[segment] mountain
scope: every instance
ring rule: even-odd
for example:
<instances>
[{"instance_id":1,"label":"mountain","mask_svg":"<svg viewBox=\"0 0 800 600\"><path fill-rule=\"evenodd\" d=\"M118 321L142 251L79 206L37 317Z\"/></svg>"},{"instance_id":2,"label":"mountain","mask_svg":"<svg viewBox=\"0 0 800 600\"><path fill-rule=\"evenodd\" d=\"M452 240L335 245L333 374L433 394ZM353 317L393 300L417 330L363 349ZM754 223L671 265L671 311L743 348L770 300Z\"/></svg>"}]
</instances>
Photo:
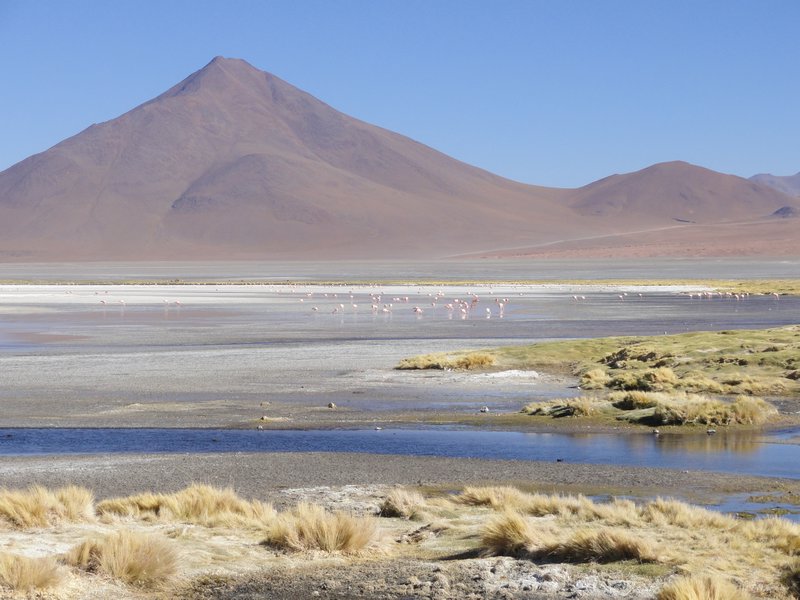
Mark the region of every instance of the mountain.
<instances>
[{"instance_id":1,"label":"mountain","mask_svg":"<svg viewBox=\"0 0 800 600\"><path fill-rule=\"evenodd\" d=\"M97 258L378 257L447 254L485 236L492 244L546 234L544 222L565 217L567 211L557 201L560 191L517 184L457 161L412 140L349 117L270 74L258 70L241 60L216 58L205 67L152 100L111 121L92 126L77 135L0 173L0 248L8 256Z\"/></svg>"},{"instance_id":2,"label":"mountain","mask_svg":"<svg viewBox=\"0 0 800 600\"><path fill-rule=\"evenodd\" d=\"M794 197L800 197L800 171L792 176L777 176L769 174L758 174L751 177L750 180L759 184L768 186Z\"/></svg>"},{"instance_id":3,"label":"mountain","mask_svg":"<svg viewBox=\"0 0 800 600\"><path fill-rule=\"evenodd\" d=\"M739 177L720 173L684 162L676 161L657 164L634 173L611 176L583 187L572 194L570 204L580 214L614 218L624 220L631 218L638 219L645 211L652 217L684 223L705 223L738 221L759 216L767 216L788 202L785 195Z\"/></svg>"},{"instance_id":4,"label":"mountain","mask_svg":"<svg viewBox=\"0 0 800 600\"><path fill-rule=\"evenodd\" d=\"M763 185L682 163L665 163L631 174L613 176L577 190L556 189L516 183L463 163L406 137L349 117L274 76L237 59L217 58L161 95L108 122L95 125L0 173L0 260L47 261L80 260L429 258L583 240L595 236L618 236L690 222L705 223L758 220L793 202L791 197Z\"/></svg>"}]
</instances>

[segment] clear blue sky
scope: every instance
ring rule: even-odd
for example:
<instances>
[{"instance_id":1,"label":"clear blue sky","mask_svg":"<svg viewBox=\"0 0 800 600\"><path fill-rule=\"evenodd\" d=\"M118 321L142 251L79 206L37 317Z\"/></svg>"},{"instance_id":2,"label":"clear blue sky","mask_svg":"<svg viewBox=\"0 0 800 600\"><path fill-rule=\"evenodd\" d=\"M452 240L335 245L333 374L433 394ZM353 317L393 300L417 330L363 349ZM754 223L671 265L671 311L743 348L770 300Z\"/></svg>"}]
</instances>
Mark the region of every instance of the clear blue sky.
<instances>
[{"instance_id":1,"label":"clear blue sky","mask_svg":"<svg viewBox=\"0 0 800 600\"><path fill-rule=\"evenodd\" d=\"M464 161L519 181L565 187L579 186L613 173L634 171L657 162L679 159L743 177L764 171L787 176L800 171L800 0L319 0L166 0L0 0L0 50L3 58L0 91L0 170L95 123L111 119L164 91L218 55L241 58L300 87L345 113L406 135Z\"/></svg>"}]
</instances>

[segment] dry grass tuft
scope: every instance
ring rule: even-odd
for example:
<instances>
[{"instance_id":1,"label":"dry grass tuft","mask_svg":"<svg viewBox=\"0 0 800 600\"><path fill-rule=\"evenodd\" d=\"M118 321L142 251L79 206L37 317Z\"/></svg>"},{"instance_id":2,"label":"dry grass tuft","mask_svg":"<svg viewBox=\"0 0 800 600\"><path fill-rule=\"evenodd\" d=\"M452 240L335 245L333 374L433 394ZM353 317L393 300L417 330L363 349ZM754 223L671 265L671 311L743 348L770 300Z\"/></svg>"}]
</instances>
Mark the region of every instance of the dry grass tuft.
<instances>
[{"instance_id":1,"label":"dry grass tuft","mask_svg":"<svg viewBox=\"0 0 800 600\"><path fill-rule=\"evenodd\" d=\"M800 598L800 561L795 561L784 568L782 581L788 589L793 598Z\"/></svg>"},{"instance_id":2,"label":"dry grass tuft","mask_svg":"<svg viewBox=\"0 0 800 600\"><path fill-rule=\"evenodd\" d=\"M400 488L396 488L391 490L380 506L380 517L396 517L415 520L422 518L427 504L423 496L418 492Z\"/></svg>"},{"instance_id":3,"label":"dry grass tuft","mask_svg":"<svg viewBox=\"0 0 800 600\"><path fill-rule=\"evenodd\" d=\"M675 424L680 425L689 423L711 425L729 425L733 424L756 425L761 425L777 414L777 410L763 399L744 396L737 397L734 402L730 403L693 394L686 394L679 396L674 396L672 400L658 402L653 415L654 422L658 424Z\"/></svg>"},{"instance_id":4,"label":"dry grass tuft","mask_svg":"<svg viewBox=\"0 0 800 600\"><path fill-rule=\"evenodd\" d=\"M428 354L401 360L396 368L400 370L417 370L426 369L449 370L457 369L464 370L486 368L495 365L496 360L494 355L488 352L480 351L472 351L453 354L441 353Z\"/></svg>"},{"instance_id":5,"label":"dry grass tuft","mask_svg":"<svg viewBox=\"0 0 800 600\"><path fill-rule=\"evenodd\" d=\"M718 576L705 575L678 578L664 586L657 595L657 600L750 600L751 596L737 587L729 581Z\"/></svg>"},{"instance_id":6,"label":"dry grass tuft","mask_svg":"<svg viewBox=\"0 0 800 600\"><path fill-rule=\"evenodd\" d=\"M532 522L516 511L508 510L488 521L482 530L481 539L481 547L487 554L494 555L519 557L528 554L530 545L537 540L537 535L541 534L540 530L533 526Z\"/></svg>"},{"instance_id":7,"label":"dry grass tuft","mask_svg":"<svg viewBox=\"0 0 800 600\"><path fill-rule=\"evenodd\" d=\"M487 506L497 510L505 510L509 509L522 510L528 505L531 495L523 492L515 488L506 486L497 486L493 487L465 487L461 493L454 500L458 503L473 506Z\"/></svg>"},{"instance_id":8,"label":"dry grass tuft","mask_svg":"<svg viewBox=\"0 0 800 600\"><path fill-rule=\"evenodd\" d=\"M601 402L594 398L587 396L568 399L539 402L531 402L521 409L521 412L533 416L548 416L556 418L571 416L592 416L598 412Z\"/></svg>"},{"instance_id":9,"label":"dry grass tuft","mask_svg":"<svg viewBox=\"0 0 800 600\"><path fill-rule=\"evenodd\" d=\"M652 408L658 405L660 399L666 397L664 394L639 391L629 391L625 392L614 392L609 395L609 399L615 408L622 410L639 410L648 408Z\"/></svg>"},{"instance_id":10,"label":"dry grass tuft","mask_svg":"<svg viewBox=\"0 0 800 600\"><path fill-rule=\"evenodd\" d=\"M593 390L596 389L602 389L606 387L611 380L611 378L605 369L599 368L593 368L595 369L590 369L581 375L581 388Z\"/></svg>"},{"instance_id":11,"label":"dry grass tuft","mask_svg":"<svg viewBox=\"0 0 800 600\"><path fill-rule=\"evenodd\" d=\"M37 486L33 486L25 490L12 490L4 489L0 490L0 520L4 521L16 528L45 527L57 523L67 521L83 521L90 520L94 517L93 494L84 488L69 486L52 490Z\"/></svg>"},{"instance_id":12,"label":"dry grass tuft","mask_svg":"<svg viewBox=\"0 0 800 600\"><path fill-rule=\"evenodd\" d=\"M178 556L170 542L161 536L125 531L120 531L104 538L87 540L75 547L67 554L65 561L69 564L87 571L102 573L129 584L150 588L155 587L169 580L177 572Z\"/></svg>"},{"instance_id":13,"label":"dry grass tuft","mask_svg":"<svg viewBox=\"0 0 800 600\"><path fill-rule=\"evenodd\" d=\"M655 562L657 558L651 543L632 535L627 531L608 528L601 529L587 529L577 530L565 539L541 545L531 552L532 556L550 560L579 563L584 562L598 562L603 563L630 560L636 560L642 562Z\"/></svg>"},{"instance_id":14,"label":"dry grass tuft","mask_svg":"<svg viewBox=\"0 0 800 600\"><path fill-rule=\"evenodd\" d=\"M657 560L655 551L650 543L634 536L627 531L608 527L576 530L557 529L551 524L536 524L534 520L515 511L505 511L504 513L490 520L483 529L481 537L482 548L488 554L496 555L523 556L534 559L577 563L586 562L614 562L626 560L637 560L641 562L653 562Z\"/></svg>"},{"instance_id":15,"label":"dry grass tuft","mask_svg":"<svg viewBox=\"0 0 800 600\"><path fill-rule=\"evenodd\" d=\"M495 359L491 354L484 352L472 352L456 359L455 364L455 368L460 369L473 369L486 368L495 365Z\"/></svg>"},{"instance_id":16,"label":"dry grass tuft","mask_svg":"<svg viewBox=\"0 0 800 600\"><path fill-rule=\"evenodd\" d=\"M657 499L640 505L626 499L597 503L583 496L566 496L524 493L513 488L467 488L454 502L468 505L492 507L503 512L484 526L481 549L490 554L522 556L545 561L602 562L633 560L683 566L693 572L722 569L746 582L749 587L757 581L775 597L784 593L777 580L776 572L784 572L782 581L786 586L797 585L794 581L800 568L791 566L800 552L800 525L778 517L747 521L671 499Z\"/></svg>"},{"instance_id":17,"label":"dry grass tuft","mask_svg":"<svg viewBox=\"0 0 800 600\"><path fill-rule=\"evenodd\" d=\"M28 592L34 589L43 589L57 587L62 582L62 573L56 561L52 558L32 558L6 553L0 553L0 587L20 592Z\"/></svg>"},{"instance_id":18,"label":"dry grass tuft","mask_svg":"<svg viewBox=\"0 0 800 600\"><path fill-rule=\"evenodd\" d=\"M210 527L223 526L263 527L269 524L275 517L276 513L271 504L255 501L248 501L241 498L231 489L219 489L205 485L195 484L173 494L157 494L147 493L128 497L111 499L100 502L97 507L98 514L130 517L140 519L173 522L195 523Z\"/></svg>"},{"instance_id":19,"label":"dry grass tuft","mask_svg":"<svg viewBox=\"0 0 800 600\"><path fill-rule=\"evenodd\" d=\"M318 550L331 553L356 554L366 549L376 541L378 530L375 521L370 518L357 518L339 512L329 513L319 506L305 503L301 503L291 510L278 516L270 528L268 535L264 543L282 549L296 552Z\"/></svg>"}]
</instances>

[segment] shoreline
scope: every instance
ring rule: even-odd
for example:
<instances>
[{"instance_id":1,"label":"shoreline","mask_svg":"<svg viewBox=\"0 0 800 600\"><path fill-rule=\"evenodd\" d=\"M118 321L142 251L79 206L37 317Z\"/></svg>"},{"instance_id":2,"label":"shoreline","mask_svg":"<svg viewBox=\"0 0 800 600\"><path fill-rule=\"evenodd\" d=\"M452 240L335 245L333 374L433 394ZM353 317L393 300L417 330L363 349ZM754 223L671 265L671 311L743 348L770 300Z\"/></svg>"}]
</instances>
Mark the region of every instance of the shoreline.
<instances>
[{"instance_id":1,"label":"shoreline","mask_svg":"<svg viewBox=\"0 0 800 600\"><path fill-rule=\"evenodd\" d=\"M251 453L232 452L228 453L119 454L84 455L0 456L0 477L5 488L23 488L33 485L49 487L76 485L88 487L99 499L145 492L173 492L195 483L232 488L243 497L278 502L284 490L355 486L414 486L444 490L471 485L514 484L523 488L607 496L674 497L696 502L738 494L800 493L800 480L689 470L582 463L484 459L327 452L275 452Z\"/></svg>"}]
</instances>

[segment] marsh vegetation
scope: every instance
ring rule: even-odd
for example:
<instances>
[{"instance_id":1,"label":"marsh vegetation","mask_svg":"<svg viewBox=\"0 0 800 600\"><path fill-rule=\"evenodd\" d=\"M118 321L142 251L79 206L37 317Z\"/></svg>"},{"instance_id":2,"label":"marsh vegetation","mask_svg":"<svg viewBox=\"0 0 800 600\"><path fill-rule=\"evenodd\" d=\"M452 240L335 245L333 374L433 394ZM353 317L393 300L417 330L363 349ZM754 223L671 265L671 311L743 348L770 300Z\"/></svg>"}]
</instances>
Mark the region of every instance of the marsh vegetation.
<instances>
[{"instance_id":1,"label":"marsh vegetation","mask_svg":"<svg viewBox=\"0 0 800 600\"><path fill-rule=\"evenodd\" d=\"M400 361L397 369L460 369L483 368L541 370L569 374L579 379L582 396L569 399L530 403L522 411L530 415L553 417L574 416L601 416L650 425L762 425L778 415L777 410L759 396L792 397L800 396L800 325L762 330L702 332L657 336L617 337L563 341L462 352L422 355Z\"/></svg>"}]
</instances>

